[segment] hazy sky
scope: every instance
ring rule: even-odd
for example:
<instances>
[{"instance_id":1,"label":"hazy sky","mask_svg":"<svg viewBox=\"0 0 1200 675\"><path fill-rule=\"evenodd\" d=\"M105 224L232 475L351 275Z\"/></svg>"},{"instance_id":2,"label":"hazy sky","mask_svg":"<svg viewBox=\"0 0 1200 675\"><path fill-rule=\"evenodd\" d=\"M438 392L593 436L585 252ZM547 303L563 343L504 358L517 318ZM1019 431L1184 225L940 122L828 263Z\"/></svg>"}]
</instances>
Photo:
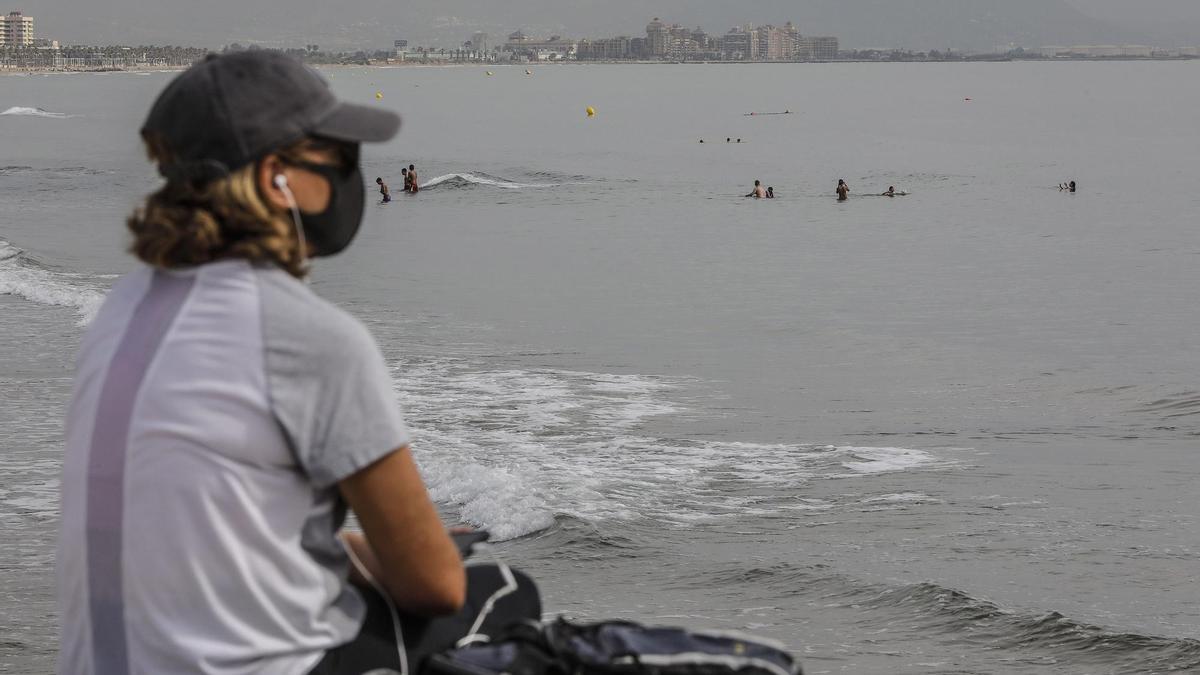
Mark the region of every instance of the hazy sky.
<instances>
[{"instance_id":1,"label":"hazy sky","mask_svg":"<svg viewBox=\"0 0 1200 675\"><path fill-rule=\"evenodd\" d=\"M396 38L450 48L469 38L472 31L482 29L498 37L521 27L532 34L582 37L642 33L646 22L654 16L719 33L736 24L796 22L803 33L837 35L847 47L889 47L982 49L1012 43L1028 46L1106 42L1149 43L1163 46L1200 45L1200 0L567 0L238 0L11 0L13 7L35 17L37 33L71 43L176 44L217 47L233 42L296 45L316 43L333 48L385 48Z\"/></svg>"}]
</instances>

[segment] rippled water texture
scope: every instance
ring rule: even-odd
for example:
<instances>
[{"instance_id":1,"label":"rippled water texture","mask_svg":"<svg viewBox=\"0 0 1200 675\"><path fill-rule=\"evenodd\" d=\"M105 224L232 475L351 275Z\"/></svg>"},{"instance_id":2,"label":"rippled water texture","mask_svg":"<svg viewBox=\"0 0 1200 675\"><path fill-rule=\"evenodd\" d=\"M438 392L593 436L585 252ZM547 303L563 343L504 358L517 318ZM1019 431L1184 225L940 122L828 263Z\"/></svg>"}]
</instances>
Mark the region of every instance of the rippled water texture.
<instances>
[{"instance_id":1,"label":"rippled water texture","mask_svg":"<svg viewBox=\"0 0 1200 675\"><path fill-rule=\"evenodd\" d=\"M342 69L326 71L341 96L403 113L400 138L363 156L368 180L384 176L397 198L388 205L370 203L360 241L342 257L317 263L312 287L363 319L380 340L414 436L420 466L447 519L491 529L500 554L534 574L552 612L751 631L788 643L811 673L1158 673L1200 671L1200 507L1195 500L1200 411L1196 151L1200 146L1200 62L690 66L582 66L519 68ZM114 277L130 268L122 220L157 180L135 141L143 114L170 74L0 77L0 429L0 603L0 670L46 672L55 652L52 565L63 413L75 345ZM424 190L403 196L399 169L416 163ZM756 178L776 189L775 201L743 199ZM839 177L851 184L850 201L834 200ZM1070 179L1080 186L1073 196L1055 187ZM906 197L878 197L891 185Z\"/></svg>"}]
</instances>

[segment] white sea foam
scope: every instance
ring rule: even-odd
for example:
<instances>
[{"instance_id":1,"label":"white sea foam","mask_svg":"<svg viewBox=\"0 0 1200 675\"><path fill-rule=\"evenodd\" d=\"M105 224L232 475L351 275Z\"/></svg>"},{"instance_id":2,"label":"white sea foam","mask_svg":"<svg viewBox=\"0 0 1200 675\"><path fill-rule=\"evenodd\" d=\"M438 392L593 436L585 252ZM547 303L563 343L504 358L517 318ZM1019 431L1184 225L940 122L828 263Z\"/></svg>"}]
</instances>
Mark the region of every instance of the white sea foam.
<instances>
[{"instance_id":1,"label":"white sea foam","mask_svg":"<svg viewBox=\"0 0 1200 675\"><path fill-rule=\"evenodd\" d=\"M465 521L489 529L498 540L520 536L548 528L560 514L591 521L650 519L682 526L725 518L776 514L782 511L825 511L839 507L835 504L797 497L795 492L814 480L868 476L934 465L938 460L926 451L898 448L872 448L801 444L763 444L653 437L641 431L643 423L657 416L688 413L668 398L677 385L659 378L556 370L483 370L466 360L444 358L393 364L397 388L414 430L414 450L435 500L457 509Z\"/></svg>"},{"instance_id":2,"label":"white sea foam","mask_svg":"<svg viewBox=\"0 0 1200 675\"><path fill-rule=\"evenodd\" d=\"M457 182L506 189L544 188L557 187L560 183L520 183L484 175L464 172L465 173L453 173L436 177L421 185L422 190L450 182Z\"/></svg>"},{"instance_id":3,"label":"white sea foam","mask_svg":"<svg viewBox=\"0 0 1200 675\"><path fill-rule=\"evenodd\" d=\"M18 257L23 252L20 248L16 247L5 241L0 240L0 262Z\"/></svg>"},{"instance_id":4,"label":"white sea foam","mask_svg":"<svg viewBox=\"0 0 1200 675\"><path fill-rule=\"evenodd\" d=\"M887 473L906 470L932 464L938 460L932 455L926 451L905 448L885 447L849 447L841 449L851 455L852 461L842 462L843 467L862 474Z\"/></svg>"},{"instance_id":5,"label":"white sea foam","mask_svg":"<svg viewBox=\"0 0 1200 675\"><path fill-rule=\"evenodd\" d=\"M24 258L24 251L0 239L0 295L12 295L41 304L76 308L80 316L79 326L90 322L103 302L104 294L100 289L90 284L84 275L55 272Z\"/></svg>"},{"instance_id":6,"label":"white sea foam","mask_svg":"<svg viewBox=\"0 0 1200 675\"><path fill-rule=\"evenodd\" d=\"M30 116L57 119L64 119L72 116L63 113L53 112L34 107L24 107L17 106L11 107L4 111L0 112L0 116Z\"/></svg>"},{"instance_id":7,"label":"white sea foam","mask_svg":"<svg viewBox=\"0 0 1200 675\"><path fill-rule=\"evenodd\" d=\"M908 504L931 503L942 503L939 499L919 493L896 493L876 496L860 500L865 504Z\"/></svg>"}]
</instances>

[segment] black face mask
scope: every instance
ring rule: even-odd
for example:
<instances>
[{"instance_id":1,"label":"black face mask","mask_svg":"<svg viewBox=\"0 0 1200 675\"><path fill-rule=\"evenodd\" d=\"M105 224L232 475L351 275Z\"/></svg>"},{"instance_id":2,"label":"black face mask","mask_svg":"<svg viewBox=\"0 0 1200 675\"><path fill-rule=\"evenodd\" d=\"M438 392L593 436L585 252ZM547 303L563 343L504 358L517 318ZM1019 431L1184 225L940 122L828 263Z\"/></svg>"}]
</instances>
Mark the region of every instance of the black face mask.
<instances>
[{"instance_id":1,"label":"black face mask","mask_svg":"<svg viewBox=\"0 0 1200 675\"><path fill-rule=\"evenodd\" d=\"M294 166L322 176L330 186L330 198L326 209L319 213L300 212L300 218L305 237L314 246L314 257L331 256L341 252L350 244L360 228L365 206L365 181L356 161L353 168L349 170L335 166L298 162Z\"/></svg>"}]
</instances>

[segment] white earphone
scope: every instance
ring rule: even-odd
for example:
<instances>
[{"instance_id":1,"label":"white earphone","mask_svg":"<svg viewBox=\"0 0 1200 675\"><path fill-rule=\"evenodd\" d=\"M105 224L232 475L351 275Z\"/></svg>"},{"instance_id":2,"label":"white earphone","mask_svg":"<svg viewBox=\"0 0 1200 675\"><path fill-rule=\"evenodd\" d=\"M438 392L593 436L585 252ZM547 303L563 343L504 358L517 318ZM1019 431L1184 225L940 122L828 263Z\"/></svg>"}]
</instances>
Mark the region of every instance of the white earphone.
<instances>
[{"instance_id":1,"label":"white earphone","mask_svg":"<svg viewBox=\"0 0 1200 675\"><path fill-rule=\"evenodd\" d=\"M273 179L274 185L283 192L288 201L299 242L301 255L307 259L307 247L304 233L301 222L301 218L297 203L292 192L289 187L287 178L283 173L277 173Z\"/></svg>"}]
</instances>

